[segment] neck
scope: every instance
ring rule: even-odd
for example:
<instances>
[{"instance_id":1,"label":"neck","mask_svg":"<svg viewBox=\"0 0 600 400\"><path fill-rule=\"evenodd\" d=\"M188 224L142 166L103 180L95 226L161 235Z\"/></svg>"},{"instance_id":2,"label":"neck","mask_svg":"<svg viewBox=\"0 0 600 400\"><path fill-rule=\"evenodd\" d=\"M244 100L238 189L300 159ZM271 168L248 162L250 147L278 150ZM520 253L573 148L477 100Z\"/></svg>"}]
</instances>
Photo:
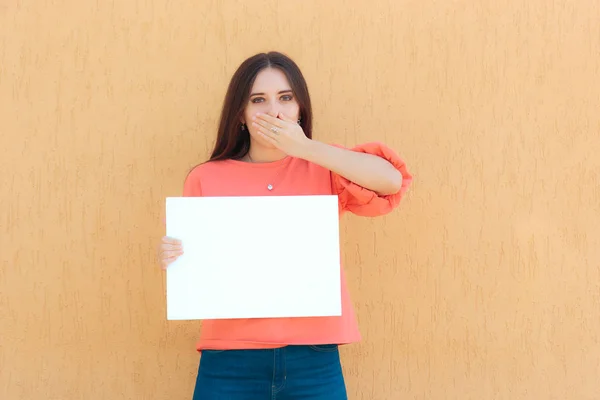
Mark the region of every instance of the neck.
<instances>
[{"instance_id":1,"label":"neck","mask_svg":"<svg viewBox=\"0 0 600 400\"><path fill-rule=\"evenodd\" d=\"M262 148L255 146L251 146L245 158L250 162L259 163L265 163L277 161L282 159L286 157L285 153L277 149L272 149Z\"/></svg>"}]
</instances>

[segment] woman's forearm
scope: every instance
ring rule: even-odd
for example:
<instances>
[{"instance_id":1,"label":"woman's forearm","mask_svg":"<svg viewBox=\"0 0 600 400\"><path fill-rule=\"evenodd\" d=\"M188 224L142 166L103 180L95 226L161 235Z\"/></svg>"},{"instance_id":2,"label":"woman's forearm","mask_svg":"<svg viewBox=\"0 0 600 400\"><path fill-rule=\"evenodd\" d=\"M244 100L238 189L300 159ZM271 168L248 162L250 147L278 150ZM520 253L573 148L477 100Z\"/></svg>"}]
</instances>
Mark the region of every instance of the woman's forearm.
<instances>
[{"instance_id":1,"label":"woman's forearm","mask_svg":"<svg viewBox=\"0 0 600 400\"><path fill-rule=\"evenodd\" d=\"M301 158L321 166L341 176L358 185L382 195L388 195L397 193L401 189L402 181L402 175L392 164L383 158L369 154L357 152L337 147L313 140L309 140L304 153Z\"/></svg>"}]
</instances>

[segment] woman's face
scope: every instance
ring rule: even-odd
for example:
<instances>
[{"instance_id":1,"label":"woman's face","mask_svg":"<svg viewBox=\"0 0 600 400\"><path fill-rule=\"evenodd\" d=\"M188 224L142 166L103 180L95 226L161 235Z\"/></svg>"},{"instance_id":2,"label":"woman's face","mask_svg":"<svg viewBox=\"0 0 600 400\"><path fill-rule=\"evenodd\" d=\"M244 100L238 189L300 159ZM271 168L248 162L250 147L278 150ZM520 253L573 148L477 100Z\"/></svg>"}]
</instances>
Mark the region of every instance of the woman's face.
<instances>
[{"instance_id":1,"label":"woman's face","mask_svg":"<svg viewBox=\"0 0 600 400\"><path fill-rule=\"evenodd\" d=\"M274 117L281 113L294 120L298 120L300 111L299 107L286 76L281 70L274 68L264 68L257 76L252 87L249 99L243 114L242 121L247 127L253 140L257 142L262 146L271 148L275 147L258 136L256 127L252 126L252 117L259 113L263 113L268 114Z\"/></svg>"}]
</instances>

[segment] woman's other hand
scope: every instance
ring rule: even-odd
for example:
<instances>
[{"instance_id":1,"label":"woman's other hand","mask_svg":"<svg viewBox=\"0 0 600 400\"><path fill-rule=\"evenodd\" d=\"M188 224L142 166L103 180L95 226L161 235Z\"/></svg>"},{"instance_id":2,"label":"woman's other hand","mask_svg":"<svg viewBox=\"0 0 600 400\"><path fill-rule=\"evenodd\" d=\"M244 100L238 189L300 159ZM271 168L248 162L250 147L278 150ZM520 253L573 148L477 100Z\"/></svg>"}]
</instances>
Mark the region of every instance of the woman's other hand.
<instances>
[{"instance_id":1,"label":"woman's other hand","mask_svg":"<svg viewBox=\"0 0 600 400\"><path fill-rule=\"evenodd\" d=\"M161 267L164 270L180 256L183 254L183 249L181 241L177 239L166 236L162 238L161 243L159 247L159 252L158 256Z\"/></svg>"}]
</instances>

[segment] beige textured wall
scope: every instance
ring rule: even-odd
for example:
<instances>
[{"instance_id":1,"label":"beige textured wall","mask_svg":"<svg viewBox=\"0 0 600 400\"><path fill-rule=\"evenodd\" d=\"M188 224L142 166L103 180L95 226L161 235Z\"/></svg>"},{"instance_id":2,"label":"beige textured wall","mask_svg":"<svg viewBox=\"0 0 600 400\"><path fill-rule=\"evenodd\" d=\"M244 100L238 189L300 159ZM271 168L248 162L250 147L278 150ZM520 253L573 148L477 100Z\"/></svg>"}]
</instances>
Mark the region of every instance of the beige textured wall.
<instances>
[{"instance_id":1,"label":"beige textured wall","mask_svg":"<svg viewBox=\"0 0 600 400\"><path fill-rule=\"evenodd\" d=\"M416 181L401 210L383 219L344 219L344 258L365 341L342 350L351 399L600 399L600 5L596 0L366 1L138 1L12 0L0 4L0 176L2 192L0 198L0 399L189 399L199 358L194 349L199 323L165 321L164 278L154 261L156 243L162 235L163 197L180 194L186 170L206 156L212 141L225 87L235 67L248 55L276 48L296 58L306 74L314 100L318 140L348 144L383 139L406 157Z\"/></svg>"}]
</instances>

